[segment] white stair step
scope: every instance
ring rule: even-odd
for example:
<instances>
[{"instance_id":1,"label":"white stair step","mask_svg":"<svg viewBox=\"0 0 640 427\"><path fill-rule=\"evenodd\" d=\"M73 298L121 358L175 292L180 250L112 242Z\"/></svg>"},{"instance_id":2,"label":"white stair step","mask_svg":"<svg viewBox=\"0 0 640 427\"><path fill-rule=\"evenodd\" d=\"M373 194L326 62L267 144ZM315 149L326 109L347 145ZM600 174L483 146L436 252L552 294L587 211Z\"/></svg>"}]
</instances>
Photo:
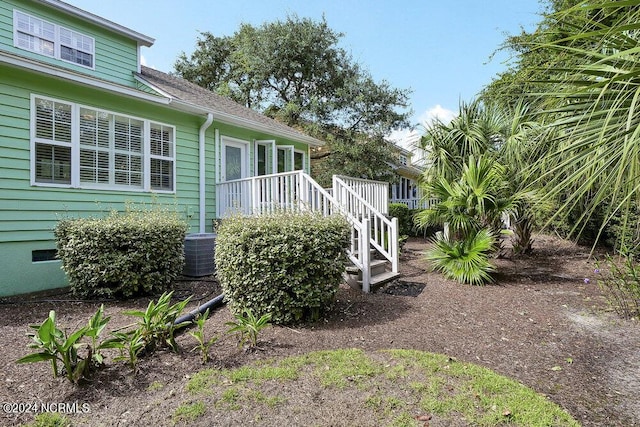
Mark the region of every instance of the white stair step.
<instances>
[{"instance_id":1,"label":"white stair step","mask_svg":"<svg viewBox=\"0 0 640 427\"><path fill-rule=\"evenodd\" d=\"M386 260L379 260L371 260L370 264L371 268L371 274L372 276L385 272L386 266L390 263ZM361 280L361 272L359 268L354 265L348 265L346 268L347 273L354 275L359 275Z\"/></svg>"},{"instance_id":2,"label":"white stair step","mask_svg":"<svg viewBox=\"0 0 640 427\"><path fill-rule=\"evenodd\" d=\"M400 273L396 273L389 271L384 271L386 272L371 277L370 285L371 287L376 286L390 281L400 276Z\"/></svg>"},{"instance_id":3,"label":"white stair step","mask_svg":"<svg viewBox=\"0 0 640 427\"><path fill-rule=\"evenodd\" d=\"M371 290L378 286L388 282L395 279L400 276L400 273L396 273L389 271L384 271L386 272L371 277L370 284L369 286ZM354 276L350 276L350 278L347 282L352 288L362 290L362 280L357 280L357 282L354 281Z\"/></svg>"}]
</instances>

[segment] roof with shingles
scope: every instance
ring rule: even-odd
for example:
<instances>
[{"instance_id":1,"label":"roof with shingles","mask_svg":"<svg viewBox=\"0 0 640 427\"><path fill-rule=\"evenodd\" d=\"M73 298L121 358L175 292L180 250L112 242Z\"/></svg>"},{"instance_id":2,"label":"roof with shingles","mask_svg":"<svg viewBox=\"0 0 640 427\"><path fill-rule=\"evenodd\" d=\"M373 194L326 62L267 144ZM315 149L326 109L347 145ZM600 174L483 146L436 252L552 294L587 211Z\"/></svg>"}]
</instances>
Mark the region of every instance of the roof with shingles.
<instances>
[{"instance_id":1,"label":"roof with shingles","mask_svg":"<svg viewBox=\"0 0 640 427\"><path fill-rule=\"evenodd\" d=\"M303 133L293 128L261 114L249 108L243 106L230 99L226 98L186 80L148 67L142 66L138 77L155 90L186 106L190 106L195 110L212 113L215 120L230 124L242 126L255 130L313 145L323 145L324 142Z\"/></svg>"}]
</instances>

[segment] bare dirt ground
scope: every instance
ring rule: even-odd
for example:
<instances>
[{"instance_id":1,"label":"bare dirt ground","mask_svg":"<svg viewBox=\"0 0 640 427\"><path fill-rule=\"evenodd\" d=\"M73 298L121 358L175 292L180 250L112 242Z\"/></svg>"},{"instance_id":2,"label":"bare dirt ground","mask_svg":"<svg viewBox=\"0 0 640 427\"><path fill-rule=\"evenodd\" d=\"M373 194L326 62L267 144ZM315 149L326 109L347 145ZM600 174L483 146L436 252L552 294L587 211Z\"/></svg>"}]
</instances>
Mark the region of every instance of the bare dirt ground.
<instances>
[{"instance_id":1,"label":"bare dirt ground","mask_svg":"<svg viewBox=\"0 0 640 427\"><path fill-rule=\"evenodd\" d=\"M534 253L526 257L496 260L499 272L496 284L483 287L462 286L427 270L421 254L428 244L422 239L411 239L404 248L401 264L402 278L371 294L363 294L346 287L341 288L334 306L318 324L268 328L260 337L261 352L244 352L236 347L233 337L223 335L232 316L226 307L217 308L207 323L206 333L220 335L221 339L213 348L209 368L236 367L262 358L278 358L326 349L357 348L369 351L394 348L413 349L445 354L458 360L476 363L522 382L564 408L585 426L640 426L640 326L637 321L619 319L608 307L596 283L595 264L587 248L547 236L537 236ZM180 400L187 379L203 367L198 353L189 351L195 343L187 333L179 336L180 354L161 351L141 361L139 373L134 377L125 365L111 361L92 380L76 386L61 378L52 378L48 363L17 365L14 361L29 352L28 324L42 323L50 310L56 309L59 324L68 328L82 327L100 303L68 301L72 296L63 294L35 300L11 299L0 302L0 364L4 373L0 378L0 402L76 402L88 404L89 413L68 416L74 424L122 426L135 425L172 425L171 414ZM216 295L219 289L213 278L197 282L178 282L176 296L182 298L193 293L192 308ZM122 315L121 311L146 307L149 298L125 302L105 301L105 313L112 316L109 330L131 323L133 318ZM16 425L33 419L33 414L0 414L0 425ZM167 409L159 411L152 401L163 401ZM327 414L331 413L331 402L325 402ZM329 425L316 418L315 425Z\"/></svg>"}]
</instances>

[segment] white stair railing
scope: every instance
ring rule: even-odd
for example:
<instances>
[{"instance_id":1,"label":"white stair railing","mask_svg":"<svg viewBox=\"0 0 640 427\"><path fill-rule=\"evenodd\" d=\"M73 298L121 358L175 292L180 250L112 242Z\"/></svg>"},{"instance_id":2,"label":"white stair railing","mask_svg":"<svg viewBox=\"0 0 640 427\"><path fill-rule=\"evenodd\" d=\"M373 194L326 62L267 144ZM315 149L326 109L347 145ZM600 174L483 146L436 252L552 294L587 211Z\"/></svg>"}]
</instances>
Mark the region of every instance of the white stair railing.
<instances>
[{"instance_id":1,"label":"white stair railing","mask_svg":"<svg viewBox=\"0 0 640 427\"><path fill-rule=\"evenodd\" d=\"M333 176L333 195L337 203L347 212L362 222L366 220L370 221L370 242L373 247L392 264L392 272L398 273L399 269L398 236L398 222L397 218L389 219L365 199L342 178L338 176Z\"/></svg>"},{"instance_id":2,"label":"white stair railing","mask_svg":"<svg viewBox=\"0 0 640 427\"><path fill-rule=\"evenodd\" d=\"M269 214L278 211L305 211L320 212L324 217L333 214L341 214L346 218L351 227L351 239L347 254L352 263L363 272L363 292L369 292L371 276L370 261L370 245L365 243L371 241L371 226L368 218L359 219L346 209L327 191L308 175L301 171L283 173L260 176L224 182L217 185L217 215L220 219L234 214L251 215Z\"/></svg>"},{"instance_id":3,"label":"white stair railing","mask_svg":"<svg viewBox=\"0 0 640 427\"><path fill-rule=\"evenodd\" d=\"M388 214L389 191L387 182L377 181L338 175L334 176L334 177L339 179L342 183L354 191L358 195L369 203L374 209L383 214Z\"/></svg>"}]
</instances>

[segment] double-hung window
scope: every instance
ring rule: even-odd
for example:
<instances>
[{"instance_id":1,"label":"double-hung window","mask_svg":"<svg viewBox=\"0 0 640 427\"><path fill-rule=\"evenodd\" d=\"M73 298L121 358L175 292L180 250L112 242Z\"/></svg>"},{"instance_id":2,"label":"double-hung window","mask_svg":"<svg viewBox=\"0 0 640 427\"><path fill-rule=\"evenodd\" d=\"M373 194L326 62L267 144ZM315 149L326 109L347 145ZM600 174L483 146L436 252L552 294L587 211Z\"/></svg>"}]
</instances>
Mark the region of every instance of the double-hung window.
<instances>
[{"instance_id":1,"label":"double-hung window","mask_svg":"<svg viewBox=\"0 0 640 427\"><path fill-rule=\"evenodd\" d=\"M38 96L32 96L32 184L37 185L49 185L70 187L157 191L175 191L175 128L168 125L66 102Z\"/></svg>"},{"instance_id":2,"label":"double-hung window","mask_svg":"<svg viewBox=\"0 0 640 427\"><path fill-rule=\"evenodd\" d=\"M95 41L92 37L16 10L14 10L14 45L19 48L85 67L93 69L95 56Z\"/></svg>"}]
</instances>

